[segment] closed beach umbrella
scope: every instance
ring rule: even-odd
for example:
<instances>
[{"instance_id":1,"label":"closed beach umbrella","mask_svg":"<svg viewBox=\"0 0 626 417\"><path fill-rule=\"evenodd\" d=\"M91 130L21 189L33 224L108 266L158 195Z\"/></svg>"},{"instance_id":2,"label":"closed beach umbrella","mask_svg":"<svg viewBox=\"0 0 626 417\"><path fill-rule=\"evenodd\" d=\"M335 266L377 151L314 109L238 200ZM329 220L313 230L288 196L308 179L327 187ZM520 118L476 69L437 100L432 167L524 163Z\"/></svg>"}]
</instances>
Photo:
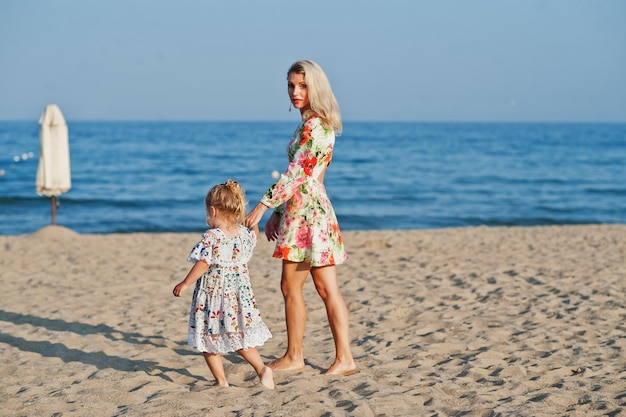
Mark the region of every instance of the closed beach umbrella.
<instances>
[{"instance_id":1,"label":"closed beach umbrella","mask_svg":"<svg viewBox=\"0 0 626 417\"><path fill-rule=\"evenodd\" d=\"M39 163L36 178L36 186L37 194L51 197L52 216L51 224L55 224L55 197L68 191L71 187L70 162L69 152L68 129L64 118L58 106L54 104L47 105L39 121L40 127L40 148Z\"/></svg>"}]
</instances>

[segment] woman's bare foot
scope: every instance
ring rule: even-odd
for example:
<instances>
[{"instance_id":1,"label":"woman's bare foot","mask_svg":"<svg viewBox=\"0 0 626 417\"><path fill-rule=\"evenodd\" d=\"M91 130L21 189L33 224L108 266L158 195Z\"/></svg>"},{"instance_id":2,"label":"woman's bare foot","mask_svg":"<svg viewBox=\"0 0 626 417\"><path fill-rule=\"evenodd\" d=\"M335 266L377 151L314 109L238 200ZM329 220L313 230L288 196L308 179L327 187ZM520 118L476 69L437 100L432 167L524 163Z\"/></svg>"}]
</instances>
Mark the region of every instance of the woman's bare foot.
<instances>
[{"instance_id":1,"label":"woman's bare foot","mask_svg":"<svg viewBox=\"0 0 626 417\"><path fill-rule=\"evenodd\" d=\"M268 366L275 371L287 371L298 370L304 368L304 359L296 360L292 359L285 356L277 359L273 361L269 362Z\"/></svg>"},{"instance_id":2,"label":"woman's bare foot","mask_svg":"<svg viewBox=\"0 0 626 417\"><path fill-rule=\"evenodd\" d=\"M229 386L228 382L224 381L223 382L217 381L216 381L214 385L214 386L219 387L229 387Z\"/></svg>"},{"instance_id":3,"label":"woman's bare foot","mask_svg":"<svg viewBox=\"0 0 626 417\"><path fill-rule=\"evenodd\" d=\"M324 375L333 375L346 376L354 374L359 372L357 367L354 361L344 362L346 363L339 362L335 362L327 371L322 374Z\"/></svg>"},{"instance_id":4,"label":"woman's bare foot","mask_svg":"<svg viewBox=\"0 0 626 417\"><path fill-rule=\"evenodd\" d=\"M273 379L273 372L271 368L267 366L265 366L259 377L262 385L269 389L273 390L275 389L275 385Z\"/></svg>"}]
</instances>

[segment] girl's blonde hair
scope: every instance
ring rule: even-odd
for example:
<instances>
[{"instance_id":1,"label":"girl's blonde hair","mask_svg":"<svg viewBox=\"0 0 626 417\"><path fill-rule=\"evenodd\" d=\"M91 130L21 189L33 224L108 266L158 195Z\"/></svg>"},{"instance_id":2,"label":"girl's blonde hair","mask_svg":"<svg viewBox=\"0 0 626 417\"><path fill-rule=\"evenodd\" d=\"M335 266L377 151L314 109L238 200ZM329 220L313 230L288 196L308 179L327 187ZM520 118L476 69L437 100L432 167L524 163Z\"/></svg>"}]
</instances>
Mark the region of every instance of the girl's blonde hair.
<instances>
[{"instance_id":1,"label":"girl's blonde hair","mask_svg":"<svg viewBox=\"0 0 626 417\"><path fill-rule=\"evenodd\" d=\"M225 218L234 223L243 224L246 204L245 197L245 193L241 185L236 181L229 179L223 184L219 184L212 187L207 194L205 201L205 205L207 210L212 206L219 210Z\"/></svg>"},{"instance_id":2,"label":"girl's blonde hair","mask_svg":"<svg viewBox=\"0 0 626 417\"><path fill-rule=\"evenodd\" d=\"M337 102L327 77L322 68L315 62L308 60L300 60L291 65L287 73L288 78L290 73L303 74L307 87L311 110L321 118L326 128L333 128L338 136L342 130L342 124L339 106Z\"/></svg>"}]
</instances>

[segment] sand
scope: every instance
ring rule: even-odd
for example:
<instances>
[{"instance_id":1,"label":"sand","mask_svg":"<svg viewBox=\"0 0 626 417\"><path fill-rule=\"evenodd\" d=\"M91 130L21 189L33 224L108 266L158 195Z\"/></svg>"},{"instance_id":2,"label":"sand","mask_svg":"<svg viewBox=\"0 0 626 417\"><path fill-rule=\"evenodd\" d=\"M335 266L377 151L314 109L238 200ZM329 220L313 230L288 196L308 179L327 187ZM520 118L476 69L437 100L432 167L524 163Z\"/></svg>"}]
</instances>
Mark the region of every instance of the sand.
<instances>
[{"instance_id":1,"label":"sand","mask_svg":"<svg viewBox=\"0 0 626 417\"><path fill-rule=\"evenodd\" d=\"M341 288L350 311L352 347L360 372L347 377L328 377L319 375L333 361L334 349L323 306L309 278L305 290L309 315L305 338L307 365L303 371L276 373L277 390L268 391L259 384L251 367L236 355L225 355L226 371L232 388L216 388L201 355L186 346L186 329L191 291L178 299L171 295L172 288L188 271L186 256L200 234L135 234L81 235L60 226L50 226L26 236L0 236L0 282L2 286L0 313L0 415L5 416L389 416L626 416L626 225L589 225L578 226L343 232L350 259L338 268ZM270 257L274 245L261 239L250 267L253 284L264 319L275 336L258 350L267 361L283 353L286 343L278 261Z\"/></svg>"}]
</instances>

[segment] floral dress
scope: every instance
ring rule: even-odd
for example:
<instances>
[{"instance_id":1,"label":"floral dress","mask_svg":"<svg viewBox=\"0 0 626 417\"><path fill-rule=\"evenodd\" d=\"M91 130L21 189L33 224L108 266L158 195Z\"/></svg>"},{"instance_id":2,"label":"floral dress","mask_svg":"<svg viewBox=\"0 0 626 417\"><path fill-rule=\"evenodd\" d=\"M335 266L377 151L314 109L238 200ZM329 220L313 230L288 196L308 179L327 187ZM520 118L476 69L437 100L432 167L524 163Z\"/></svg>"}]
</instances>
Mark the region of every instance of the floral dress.
<instances>
[{"instance_id":1,"label":"floral dress","mask_svg":"<svg viewBox=\"0 0 626 417\"><path fill-rule=\"evenodd\" d=\"M320 118L315 115L305 120L296 130L287 148L289 163L288 168L262 198L261 203L277 211L281 217L274 257L295 262L309 261L311 266L322 266L340 264L347 259L336 216L323 184L317 180L325 171L331 161L335 138L334 129L324 127Z\"/></svg>"},{"instance_id":2,"label":"floral dress","mask_svg":"<svg viewBox=\"0 0 626 417\"><path fill-rule=\"evenodd\" d=\"M238 235L229 238L219 229L209 229L203 235L201 241L196 244L188 256L188 261L195 262L203 260L210 266L204 275L197 280L192 299L188 333L188 345L203 352L216 353L226 353L261 345L272 336L262 319L251 286L247 263L251 258L257 241L255 233L240 225Z\"/></svg>"}]
</instances>

